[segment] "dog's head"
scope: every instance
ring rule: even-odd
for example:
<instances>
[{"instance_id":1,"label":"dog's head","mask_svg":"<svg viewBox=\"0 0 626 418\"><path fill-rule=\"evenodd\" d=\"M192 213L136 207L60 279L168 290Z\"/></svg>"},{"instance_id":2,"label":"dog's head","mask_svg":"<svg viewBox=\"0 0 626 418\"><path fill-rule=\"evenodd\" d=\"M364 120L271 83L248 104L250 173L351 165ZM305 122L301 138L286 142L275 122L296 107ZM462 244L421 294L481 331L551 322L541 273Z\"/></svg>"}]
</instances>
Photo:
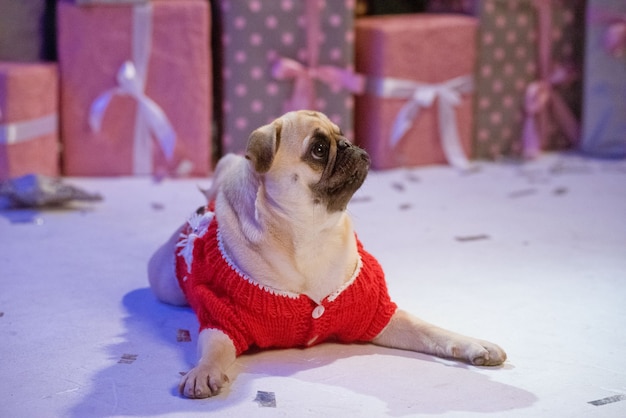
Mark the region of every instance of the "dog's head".
<instances>
[{"instance_id":1,"label":"dog's head","mask_svg":"<svg viewBox=\"0 0 626 418\"><path fill-rule=\"evenodd\" d=\"M297 111L287 113L273 122L254 131L250 136L245 157L250 161L252 168L266 179L267 186L277 190L279 195L293 194L309 197L313 205L324 205L329 212L343 211L354 193L362 184L369 170L370 159L367 153L347 140L339 128L322 113L310 111Z\"/></svg>"}]
</instances>

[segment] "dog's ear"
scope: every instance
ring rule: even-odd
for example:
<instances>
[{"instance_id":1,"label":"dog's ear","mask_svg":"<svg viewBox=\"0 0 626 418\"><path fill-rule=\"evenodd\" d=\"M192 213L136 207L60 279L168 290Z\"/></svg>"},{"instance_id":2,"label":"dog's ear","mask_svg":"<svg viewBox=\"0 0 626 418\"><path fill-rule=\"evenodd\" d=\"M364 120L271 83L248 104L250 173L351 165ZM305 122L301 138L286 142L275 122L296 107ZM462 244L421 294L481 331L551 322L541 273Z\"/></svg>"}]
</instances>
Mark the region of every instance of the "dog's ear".
<instances>
[{"instance_id":1,"label":"dog's ear","mask_svg":"<svg viewBox=\"0 0 626 418\"><path fill-rule=\"evenodd\" d=\"M261 127L252 132L249 138L246 151L246 159L250 160L255 170L260 173L265 173L270 169L276 152L280 143L281 124L279 120L272 123Z\"/></svg>"}]
</instances>

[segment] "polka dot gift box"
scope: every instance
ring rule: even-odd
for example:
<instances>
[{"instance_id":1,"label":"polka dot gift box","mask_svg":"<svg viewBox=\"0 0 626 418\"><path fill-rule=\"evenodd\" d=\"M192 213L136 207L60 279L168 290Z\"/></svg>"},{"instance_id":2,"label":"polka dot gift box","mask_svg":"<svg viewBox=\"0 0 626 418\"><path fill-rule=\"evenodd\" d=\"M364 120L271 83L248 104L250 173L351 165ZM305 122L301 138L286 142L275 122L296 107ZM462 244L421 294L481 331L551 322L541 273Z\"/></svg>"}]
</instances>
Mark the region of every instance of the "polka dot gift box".
<instances>
[{"instance_id":1,"label":"polka dot gift box","mask_svg":"<svg viewBox=\"0 0 626 418\"><path fill-rule=\"evenodd\" d=\"M65 174L83 176L140 175L207 175L209 170L211 141L210 133L211 107L209 37L209 9L206 0L153 0L144 4L89 5L83 6L63 1L58 2L58 51L61 76L61 128Z\"/></svg>"},{"instance_id":2,"label":"polka dot gift box","mask_svg":"<svg viewBox=\"0 0 626 418\"><path fill-rule=\"evenodd\" d=\"M581 98L581 82L584 2L580 0L481 0L480 5L480 28L478 38L478 60L476 70L476 117L474 143L474 156L479 158L496 159L503 157L534 157L543 149L565 149L578 142Z\"/></svg>"},{"instance_id":3,"label":"polka dot gift box","mask_svg":"<svg viewBox=\"0 0 626 418\"><path fill-rule=\"evenodd\" d=\"M348 137L352 139L353 92L361 90L362 80L353 73L353 30L354 0L218 0L215 24L220 27L221 49L218 53L222 71L217 75L216 85L220 86L220 96L221 106L216 111L220 128L222 153L231 152L242 153L245 149L250 132L258 127L268 123L286 111L298 109L312 109L321 111L342 128Z\"/></svg>"}]
</instances>

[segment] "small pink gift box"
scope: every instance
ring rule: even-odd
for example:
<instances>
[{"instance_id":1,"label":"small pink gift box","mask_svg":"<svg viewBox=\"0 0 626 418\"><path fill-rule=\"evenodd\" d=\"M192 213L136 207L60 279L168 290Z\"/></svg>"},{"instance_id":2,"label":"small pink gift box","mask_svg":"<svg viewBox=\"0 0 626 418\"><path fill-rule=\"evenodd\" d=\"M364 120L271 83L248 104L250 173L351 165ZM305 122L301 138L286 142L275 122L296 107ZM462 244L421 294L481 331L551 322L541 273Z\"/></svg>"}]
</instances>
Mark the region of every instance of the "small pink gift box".
<instances>
[{"instance_id":1,"label":"small pink gift box","mask_svg":"<svg viewBox=\"0 0 626 418\"><path fill-rule=\"evenodd\" d=\"M209 172L210 154L210 128L211 112L209 38L209 11L207 2L202 0L155 1L139 5L93 5L86 8L65 2L58 3L58 42L62 83L61 108L62 136L64 147L64 172L69 175L117 175L184 172L193 175L205 175Z\"/></svg>"},{"instance_id":2,"label":"small pink gift box","mask_svg":"<svg viewBox=\"0 0 626 418\"><path fill-rule=\"evenodd\" d=\"M31 173L54 176L59 174L58 107L58 74L56 65L40 63L14 63L0 62L0 180L16 177Z\"/></svg>"},{"instance_id":3,"label":"small pink gift box","mask_svg":"<svg viewBox=\"0 0 626 418\"><path fill-rule=\"evenodd\" d=\"M356 22L356 71L365 75L369 79L366 94L356 97L355 110L355 123L356 141L371 154L374 168L381 169L403 166L414 166L448 162L461 168L467 168L471 146L473 109L472 78L475 62L477 20L470 16L415 14L409 15L382 16L361 18Z\"/></svg>"}]
</instances>

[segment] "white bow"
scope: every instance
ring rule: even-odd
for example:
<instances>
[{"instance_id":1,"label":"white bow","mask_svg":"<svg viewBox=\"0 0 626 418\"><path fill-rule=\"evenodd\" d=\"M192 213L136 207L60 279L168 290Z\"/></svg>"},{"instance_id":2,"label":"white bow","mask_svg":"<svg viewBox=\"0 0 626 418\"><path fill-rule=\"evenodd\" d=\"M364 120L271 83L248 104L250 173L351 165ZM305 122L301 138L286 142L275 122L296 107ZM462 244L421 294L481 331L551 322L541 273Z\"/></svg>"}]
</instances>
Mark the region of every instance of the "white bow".
<instances>
[{"instance_id":1,"label":"white bow","mask_svg":"<svg viewBox=\"0 0 626 418\"><path fill-rule=\"evenodd\" d=\"M172 125L161 107L153 100L145 94L145 88L151 45L152 23L152 7L148 4L133 7L133 24L132 49L133 60L125 61L121 66L116 76L117 86L102 93L93 102L90 109L89 122L91 129L96 132L100 131L104 114L114 95L128 95L134 98L138 104L135 119L133 146L133 170L135 174L148 174L152 172L152 151L151 134L156 137L165 156L169 161L173 157L176 135Z\"/></svg>"},{"instance_id":2,"label":"white bow","mask_svg":"<svg viewBox=\"0 0 626 418\"><path fill-rule=\"evenodd\" d=\"M438 98L438 126L443 150L448 162L457 168L466 169L470 167L469 161L463 150L458 132L454 107L460 104L462 94L469 92L473 89L473 80L471 76L467 75L451 79L442 83L430 84L391 78L383 78L372 80L372 93L380 97L393 98L405 98L410 100L400 109L393 124L390 136L390 144L394 148L411 127L418 115L421 108L429 108Z\"/></svg>"}]
</instances>

